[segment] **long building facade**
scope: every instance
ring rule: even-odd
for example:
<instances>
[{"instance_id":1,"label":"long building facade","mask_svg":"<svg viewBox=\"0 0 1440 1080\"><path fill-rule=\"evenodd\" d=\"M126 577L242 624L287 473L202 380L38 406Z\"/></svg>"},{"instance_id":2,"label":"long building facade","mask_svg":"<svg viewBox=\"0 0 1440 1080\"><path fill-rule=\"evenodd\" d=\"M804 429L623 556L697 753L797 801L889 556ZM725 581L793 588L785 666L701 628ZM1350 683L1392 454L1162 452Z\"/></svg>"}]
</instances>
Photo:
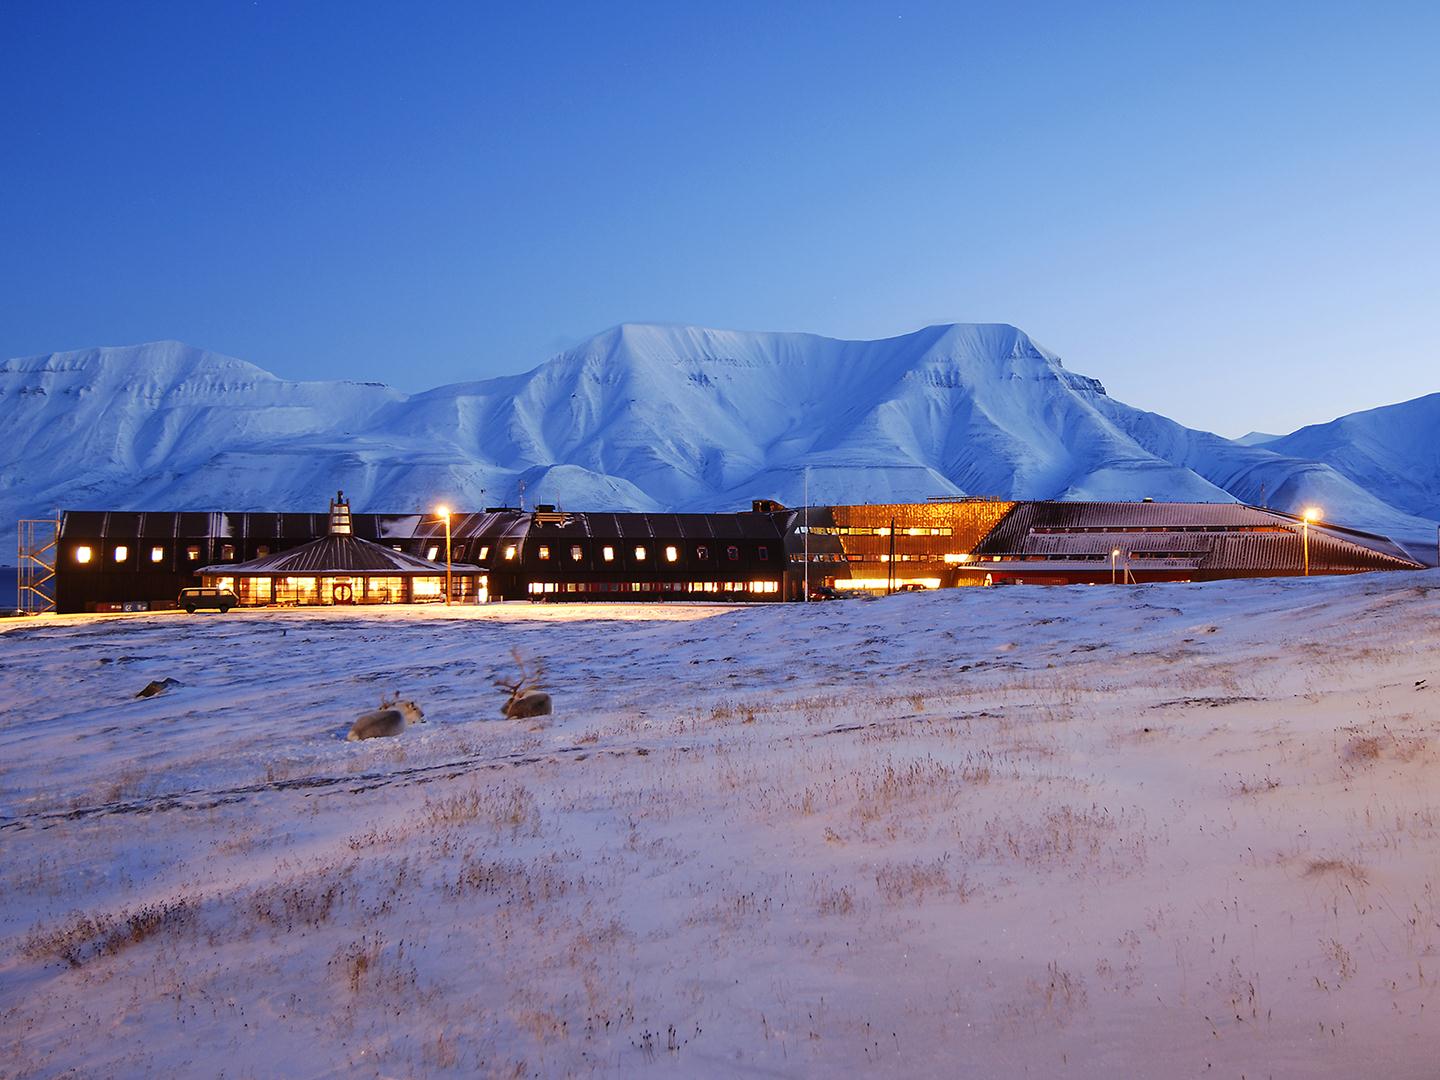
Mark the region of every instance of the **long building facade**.
<instances>
[{"instance_id":1,"label":"long building facade","mask_svg":"<svg viewBox=\"0 0 1440 1080\"><path fill-rule=\"evenodd\" d=\"M504 507L450 515L450 560L471 571L462 599L551 601L794 600L821 589L875 592L1002 584L1095 584L1346 573L1423 567L1386 537L1241 504L1130 502L1022 502L986 499L943 499L923 503L840 505L794 509L761 500L744 512L689 514L568 512L544 505L531 511ZM265 560L328 535L331 517L324 513L85 511L62 513L54 548L56 610L74 612L174 607L180 589L197 583L197 572L223 578L226 566ZM446 561L446 521L417 514L351 514L352 535L432 564ZM322 603L344 602L349 593L322 591ZM273 586L268 595L281 604L288 593Z\"/></svg>"}]
</instances>

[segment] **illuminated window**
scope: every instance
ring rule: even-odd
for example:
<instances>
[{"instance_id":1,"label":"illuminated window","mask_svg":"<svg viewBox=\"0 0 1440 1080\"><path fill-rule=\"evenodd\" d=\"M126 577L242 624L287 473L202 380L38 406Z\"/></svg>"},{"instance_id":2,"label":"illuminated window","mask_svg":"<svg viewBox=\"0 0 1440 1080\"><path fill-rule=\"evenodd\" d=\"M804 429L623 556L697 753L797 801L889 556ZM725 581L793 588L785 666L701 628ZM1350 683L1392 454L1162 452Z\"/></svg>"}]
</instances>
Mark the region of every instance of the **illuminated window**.
<instances>
[{"instance_id":1,"label":"illuminated window","mask_svg":"<svg viewBox=\"0 0 1440 1080\"><path fill-rule=\"evenodd\" d=\"M115 562L120 563L125 562L129 556L128 547L124 545L117 545L114 550L114 558Z\"/></svg>"},{"instance_id":2,"label":"illuminated window","mask_svg":"<svg viewBox=\"0 0 1440 1080\"><path fill-rule=\"evenodd\" d=\"M199 561L201 554L201 548L197 545L190 545L186 547L186 558L190 561Z\"/></svg>"},{"instance_id":3,"label":"illuminated window","mask_svg":"<svg viewBox=\"0 0 1440 1080\"><path fill-rule=\"evenodd\" d=\"M609 546L602 547L602 557L604 561L609 562L614 561L615 555L613 547Z\"/></svg>"},{"instance_id":4,"label":"illuminated window","mask_svg":"<svg viewBox=\"0 0 1440 1080\"><path fill-rule=\"evenodd\" d=\"M150 559L152 563L158 563L163 561L164 557L164 547L156 545L151 548Z\"/></svg>"},{"instance_id":5,"label":"illuminated window","mask_svg":"<svg viewBox=\"0 0 1440 1080\"><path fill-rule=\"evenodd\" d=\"M489 550L488 544L479 548L478 559L483 561L488 558Z\"/></svg>"},{"instance_id":6,"label":"illuminated window","mask_svg":"<svg viewBox=\"0 0 1440 1080\"><path fill-rule=\"evenodd\" d=\"M507 560L512 560L516 559L517 549L515 545L508 545L504 548L503 557Z\"/></svg>"},{"instance_id":7,"label":"illuminated window","mask_svg":"<svg viewBox=\"0 0 1440 1080\"><path fill-rule=\"evenodd\" d=\"M233 560L235 556L235 548L233 544L223 544L221 557L223 561Z\"/></svg>"},{"instance_id":8,"label":"illuminated window","mask_svg":"<svg viewBox=\"0 0 1440 1080\"><path fill-rule=\"evenodd\" d=\"M540 560L550 560L550 549L548 545L540 545L537 550L537 555Z\"/></svg>"},{"instance_id":9,"label":"illuminated window","mask_svg":"<svg viewBox=\"0 0 1440 1080\"><path fill-rule=\"evenodd\" d=\"M577 562L583 560L583 551L582 547L578 545L575 545L570 548L570 556L572 560Z\"/></svg>"},{"instance_id":10,"label":"illuminated window","mask_svg":"<svg viewBox=\"0 0 1440 1080\"><path fill-rule=\"evenodd\" d=\"M262 558L267 557L270 553L270 548L266 545L261 545L257 547L256 552L257 558Z\"/></svg>"},{"instance_id":11,"label":"illuminated window","mask_svg":"<svg viewBox=\"0 0 1440 1080\"><path fill-rule=\"evenodd\" d=\"M634 550L635 557L637 561L644 561L648 555L645 547L641 545L637 545Z\"/></svg>"},{"instance_id":12,"label":"illuminated window","mask_svg":"<svg viewBox=\"0 0 1440 1080\"><path fill-rule=\"evenodd\" d=\"M696 547L696 554L697 560L704 561L709 559L708 547L702 545Z\"/></svg>"},{"instance_id":13,"label":"illuminated window","mask_svg":"<svg viewBox=\"0 0 1440 1080\"><path fill-rule=\"evenodd\" d=\"M86 564L90 562L92 557L92 549L86 545L76 546L74 553L74 557L77 563Z\"/></svg>"},{"instance_id":14,"label":"illuminated window","mask_svg":"<svg viewBox=\"0 0 1440 1080\"><path fill-rule=\"evenodd\" d=\"M674 546L667 546L665 549L665 557L667 561L673 563L678 561L678 549Z\"/></svg>"},{"instance_id":15,"label":"illuminated window","mask_svg":"<svg viewBox=\"0 0 1440 1080\"><path fill-rule=\"evenodd\" d=\"M433 562L438 556L438 545L431 545L427 550L426 559Z\"/></svg>"}]
</instances>

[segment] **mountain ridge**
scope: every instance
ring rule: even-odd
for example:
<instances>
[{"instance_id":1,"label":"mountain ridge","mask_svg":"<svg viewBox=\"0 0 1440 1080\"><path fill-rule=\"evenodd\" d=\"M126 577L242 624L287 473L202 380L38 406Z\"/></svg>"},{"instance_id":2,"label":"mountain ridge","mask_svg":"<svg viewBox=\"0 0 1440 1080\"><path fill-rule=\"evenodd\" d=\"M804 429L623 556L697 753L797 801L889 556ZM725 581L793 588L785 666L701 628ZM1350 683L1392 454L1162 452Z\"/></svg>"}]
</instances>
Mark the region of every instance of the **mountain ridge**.
<instances>
[{"instance_id":1,"label":"mountain ridge","mask_svg":"<svg viewBox=\"0 0 1440 1080\"><path fill-rule=\"evenodd\" d=\"M1289 510L1317 502L1336 522L1385 533L1412 544L1432 534L1440 509L1440 458L1428 450L1425 425L1440 423L1440 394L1356 414L1248 446L1127 405L1010 323L940 324L873 341L649 323L620 323L520 374L444 385L412 394L371 381L289 381L246 361L170 341L22 357L0 363L0 416L12 432L0 456L0 531L17 519L62 507L312 509L323 493L344 486L358 505L413 512L440 498L473 505L511 502L522 480L530 500L601 509L724 509L759 497L798 503L809 467L812 501L895 501L970 494L1020 498L1141 498L1265 502ZM1423 449L1424 468L1406 465Z\"/></svg>"}]
</instances>

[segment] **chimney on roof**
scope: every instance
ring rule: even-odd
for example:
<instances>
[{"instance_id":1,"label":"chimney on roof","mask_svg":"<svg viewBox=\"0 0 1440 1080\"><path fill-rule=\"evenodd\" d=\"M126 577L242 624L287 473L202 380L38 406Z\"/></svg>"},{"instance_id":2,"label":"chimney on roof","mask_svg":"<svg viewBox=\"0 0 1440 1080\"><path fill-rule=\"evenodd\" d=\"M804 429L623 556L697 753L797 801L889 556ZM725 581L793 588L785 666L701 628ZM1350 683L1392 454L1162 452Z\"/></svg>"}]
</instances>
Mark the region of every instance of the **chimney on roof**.
<instances>
[{"instance_id":1,"label":"chimney on roof","mask_svg":"<svg viewBox=\"0 0 1440 1080\"><path fill-rule=\"evenodd\" d=\"M335 497L330 503L330 518L329 531L331 535L352 535L352 526L350 505L343 495L343 491L338 491Z\"/></svg>"}]
</instances>

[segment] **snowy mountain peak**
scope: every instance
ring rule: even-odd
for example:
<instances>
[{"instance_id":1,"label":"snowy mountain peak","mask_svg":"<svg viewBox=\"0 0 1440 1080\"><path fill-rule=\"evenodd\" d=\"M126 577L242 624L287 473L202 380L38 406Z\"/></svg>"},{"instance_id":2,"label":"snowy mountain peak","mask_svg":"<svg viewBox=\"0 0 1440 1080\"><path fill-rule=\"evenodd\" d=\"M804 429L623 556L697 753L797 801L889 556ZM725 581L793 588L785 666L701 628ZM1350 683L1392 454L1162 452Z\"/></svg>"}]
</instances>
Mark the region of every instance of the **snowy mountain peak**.
<instances>
[{"instance_id":1,"label":"snowy mountain peak","mask_svg":"<svg viewBox=\"0 0 1440 1080\"><path fill-rule=\"evenodd\" d=\"M1419 515L1440 516L1440 463L1430 434L1440 425L1440 395L1311 428L1261 446L1243 446L1110 399L1100 382L1065 369L1059 358L1010 323L944 323L875 341L630 322L609 329L525 373L406 394L378 384L287 382L254 365L175 342L52 354L0 363L0 420L11 437L0 445L0 526L56 506L312 510L325 493L344 487L362 510L416 511L440 499L474 506L515 502L522 479L529 499L591 509L726 509L763 497L798 504L808 467L816 502L907 501L967 494L1019 498L1241 500L1293 509L1314 501L1334 520L1412 540L1435 532Z\"/></svg>"}]
</instances>

